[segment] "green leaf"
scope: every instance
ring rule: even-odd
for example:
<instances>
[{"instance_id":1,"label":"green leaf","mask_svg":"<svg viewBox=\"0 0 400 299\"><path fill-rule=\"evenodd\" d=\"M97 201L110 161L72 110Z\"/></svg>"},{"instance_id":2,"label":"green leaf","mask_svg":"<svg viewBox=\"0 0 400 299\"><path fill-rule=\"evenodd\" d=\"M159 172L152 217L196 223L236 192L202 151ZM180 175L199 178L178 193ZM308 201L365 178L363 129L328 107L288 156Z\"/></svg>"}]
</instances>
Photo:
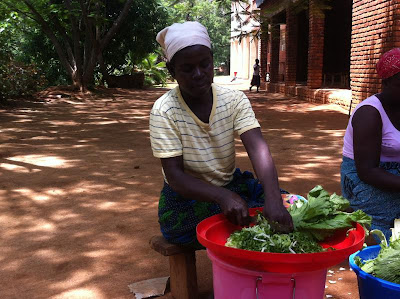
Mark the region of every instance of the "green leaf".
<instances>
[{"instance_id":1,"label":"green leaf","mask_svg":"<svg viewBox=\"0 0 400 299\"><path fill-rule=\"evenodd\" d=\"M388 241L387 243L386 237L383 233L383 232L377 229L375 229L370 231L371 234L377 236L380 240L381 247L382 246L387 247L388 245Z\"/></svg>"},{"instance_id":2,"label":"green leaf","mask_svg":"<svg viewBox=\"0 0 400 299\"><path fill-rule=\"evenodd\" d=\"M231 234L226 243L226 246L231 247L255 251L281 253L304 253L319 252L324 250L309 233L296 232L285 234L280 234L274 232L266 219L260 214L257 215L257 226L243 228L241 231L237 231Z\"/></svg>"},{"instance_id":3,"label":"green leaf","mask_svg":"<svg viewBox=\"0 0 400 299\"><path fill-rule=\"evenodd\" d=\"M294 232L289 234L280 234L273 232L267 220L259 214L256 226L244 229L231 235L226 245L229 246L243 249L273 252L315 252L320 251L318 242L333 234L336 230L349 228L353 228L353 222L357 222L364 226L371 225L371 217L360 210L351 213L347 213L341 210L349 207L349 202L344 198L335 194L331 195L320 186L318 185L310 191L307 197L307 202L298 202L292 205L288 210L292 217L294 226Z\"/></svg>"}]
</instances>

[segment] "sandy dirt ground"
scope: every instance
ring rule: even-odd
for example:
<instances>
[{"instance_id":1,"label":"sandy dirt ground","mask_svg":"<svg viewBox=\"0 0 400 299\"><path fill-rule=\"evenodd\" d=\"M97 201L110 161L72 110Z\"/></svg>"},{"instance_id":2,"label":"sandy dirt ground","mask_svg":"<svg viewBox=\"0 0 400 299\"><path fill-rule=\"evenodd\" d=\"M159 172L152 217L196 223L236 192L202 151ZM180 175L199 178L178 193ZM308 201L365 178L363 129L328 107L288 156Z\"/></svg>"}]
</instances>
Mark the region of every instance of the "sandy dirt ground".
<instances>
[{"instance_id":1,"label":"sandy dirt ground","mask_svg":"<svg viewBox=\"0 0 400 299\"><path fill-rule=\"evenodd\" d=\"M25 101L11 108L0 110L0 298L135 298L128 288L130 283L168 275L168 259L151 250L148 243L150 237L159 232L157 217L158 196L162 185L160 162L152 156L149 139L148 118L152 103L168 89L131 90L112 89L85 96L64 91L55 90L42 94L40 101ZM247 92L262 127L262 131L269 145L279 173L281 187L293 193L304 195L318 183L328 191L340 193L340 168L342 140L348 118L347 112L335 106L309 103L277 94ZM327 283L326 294L328 298L358 298L356 277L345 262L332 268ZM205 251L197 251L198 282L201 296L205 298L212 290L212 269ZM237 167L252 170L244 148L237 139ZM226 80L219 83L235 88L247 88L248 81L230 83Z\"/></svg>"}]
</instances>

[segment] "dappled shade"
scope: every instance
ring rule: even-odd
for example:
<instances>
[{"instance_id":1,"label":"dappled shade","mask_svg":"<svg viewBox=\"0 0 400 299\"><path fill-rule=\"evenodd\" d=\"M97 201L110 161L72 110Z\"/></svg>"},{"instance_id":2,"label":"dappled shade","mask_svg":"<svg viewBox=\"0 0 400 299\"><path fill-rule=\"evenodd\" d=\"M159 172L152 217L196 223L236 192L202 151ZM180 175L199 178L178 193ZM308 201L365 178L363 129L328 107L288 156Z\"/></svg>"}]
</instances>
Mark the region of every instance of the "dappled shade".
<instances>
[{"instance_id":1,"label":"dappled shade","mask_svg":"<svg viewBox=\"0 0 400 299\"><path fill-rule=\"evenodd\" d=\"M151 236L158 233L157 210L159 193L163 183L160 162L152 157L148 128L149 112L154 101L166 91L162 89L132 90L109 89L85 96L55 89L43 95L42 101L23 104L8 110L0 110L0 226L0 265L1 297L48 298L132 298L127 285L133 282L168 275L168 263L166 259L150 249L148 242ZM321 106L285 97L261 94L248 94L278 168L281 188L304 195L318 183L330 192L340 192L339 175L342 141L348 115L327 105ZM197 253L200 292L210 291L212 284L210 263L203 251ZM244 169L252 169L242 145L237 142L238 166Z\"/></svg>"}]
</instances>

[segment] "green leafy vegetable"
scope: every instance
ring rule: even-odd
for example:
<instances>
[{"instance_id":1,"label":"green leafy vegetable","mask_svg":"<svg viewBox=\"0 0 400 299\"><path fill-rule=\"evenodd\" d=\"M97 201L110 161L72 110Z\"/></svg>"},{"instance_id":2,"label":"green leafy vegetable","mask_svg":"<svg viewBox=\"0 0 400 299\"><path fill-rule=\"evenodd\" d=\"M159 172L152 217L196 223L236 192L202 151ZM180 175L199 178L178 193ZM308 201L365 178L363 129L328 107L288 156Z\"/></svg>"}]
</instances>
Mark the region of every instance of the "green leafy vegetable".
<instances>
[{"instance_id":1,"label":"green leafy vegetable","mask_svg":"<svg viewBox=\"0 0 400 299\"><path fill-rule=\"evenodd\" d=\"M295 231L306 231L312 234L317 240L322 240L333 234L335 230L353 227L352 226L352 222L357 222L363 225L370 225L371 221L371 217L366 214L362 211L358 210L352 213L347 213L343 211L348 208L350 204L345 198L334 193L331 195L319 185L310 191L307 197L307 202L300 204L294 204L288 209L292 217Z\"/></svg>"},{"instance_id":2,"label":"green leafy vegetable","mask_svg":"<svg viewBox=\"0 0 400 299\"><path fill-rule=\"evenodd\" d=\"M298 201L292 205L288 210L292 217L294 226L294 232L287 234L276 233L271 227L267 220L259 213L257 217L257 225L244 228L231 234L227 241L226 246L243 249L265 252L288 253L306 253L319 252L325 250L317 243L320 241L333 234L335 230L349 228L351 228L353 222L357 222L363 225L370 225L371 221L370 217L360 210L352 213L347 213L343 211L349 207L349 202L344 198L335 194L331 195L320 186L316 186L309 193L307 197L307 202Z\"/></svg>"},{"instance_id":3,"label":"green leafy vegetable","mask_svg":"<svg viewBox=\"0 0 400 299\"><path fill-rule=\"evenodd\" d=\"M252 227L247 227L233 233L227 240L226 246L242 249L265 252L284 253L300 253L319 252L324 250L316 241L311 234L298 232L295 232L287 234L278 234L274 232L266 219L260 214L258 214L257 219L258 224Z\"/></svg>"},{"instance_id":4,"label":"green leafy vegetable","mask_svg":"<svg viewBox=\"0 0 400 299\"><path fill-rule=\"evenodd\" d=\"M400 219L395 219L395 226L392 230L392 236L390 239L390 243L387 242L386 238L383 233L379 230L374 230L370 232L380 237L381 243L381 249L377 257L373 259L362 261L360 257L356 257L355 262L364 272L371 274L377 277L390 282L400 284L400 233L399 235L400 227Z\"/></svg>"}]
</instances>

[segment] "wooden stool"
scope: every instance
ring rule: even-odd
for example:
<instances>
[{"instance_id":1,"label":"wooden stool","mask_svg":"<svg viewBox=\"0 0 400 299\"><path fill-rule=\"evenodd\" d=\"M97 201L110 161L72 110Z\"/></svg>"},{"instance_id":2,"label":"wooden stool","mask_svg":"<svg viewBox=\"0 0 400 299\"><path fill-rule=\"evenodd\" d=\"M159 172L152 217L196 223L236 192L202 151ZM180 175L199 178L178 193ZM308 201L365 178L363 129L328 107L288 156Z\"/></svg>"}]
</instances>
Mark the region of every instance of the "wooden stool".
<instances>
[{"instance_id":1,"label":"wooden stool","mask_svg":"<svg viewBox=\"0 0 400 299\"><path fill-rule=\"evenodd\" d=\"M196 263L195 250L174 244L169 243L162 235L152 236L149 243L152 249L163 255L169 257L170 276L170 287L172 296L176 299L197 299L198 297L197 275L196 270Z\"/></svg>"}]
</instances>

